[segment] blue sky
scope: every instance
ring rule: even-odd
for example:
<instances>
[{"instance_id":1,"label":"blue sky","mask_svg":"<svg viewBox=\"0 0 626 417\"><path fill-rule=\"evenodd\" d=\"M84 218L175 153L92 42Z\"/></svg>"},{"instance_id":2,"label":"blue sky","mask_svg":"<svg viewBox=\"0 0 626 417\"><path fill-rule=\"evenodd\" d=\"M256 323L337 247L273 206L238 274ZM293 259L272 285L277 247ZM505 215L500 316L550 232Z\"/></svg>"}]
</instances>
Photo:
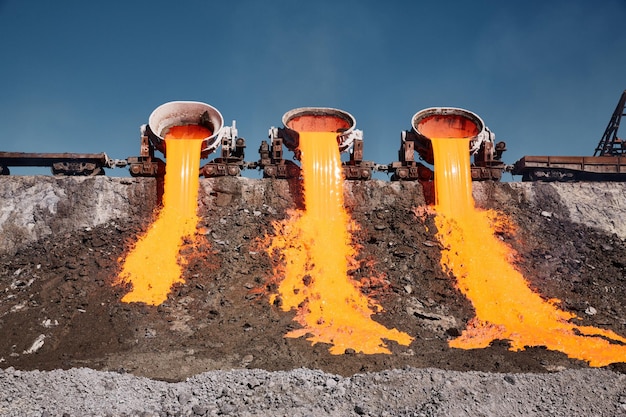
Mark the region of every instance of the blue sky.
<instances>
[{"instance_id":1,"label":"blue sky","mask_svg":"<svg viewBox=\"0 0 626 417\"><path fill-rule=\"evenodd\" d=\"M199 100L215 106L229 125L236 119L239 135L247 139L246 161L258 160L257 148L272 126L281 126L282 115L293 108L308 106L333 107L352 113L364 135L365 158L383 164L396 160L401 130L409 130L412 115L429 106L462 107L477 113L508 149L503 159L511 164L524 155L592 155L622 92L626 89L626 0L474 1L372 1L368 0L264 1L168 1L0 0L0 150L22 152L104 152L116 159L139 155L139 128L158 105L174 100ZM107 170L108 175L127 176L126 169ZM32 173L14 168L15 173Z\"/></svg>"}]
</instances>

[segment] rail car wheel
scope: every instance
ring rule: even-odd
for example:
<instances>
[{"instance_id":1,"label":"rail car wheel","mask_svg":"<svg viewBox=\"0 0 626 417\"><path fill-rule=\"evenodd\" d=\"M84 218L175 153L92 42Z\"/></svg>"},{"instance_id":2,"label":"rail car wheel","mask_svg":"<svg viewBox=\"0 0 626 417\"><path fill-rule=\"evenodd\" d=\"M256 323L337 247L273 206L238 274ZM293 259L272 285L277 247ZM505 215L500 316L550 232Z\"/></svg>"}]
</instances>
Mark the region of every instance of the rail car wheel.
<instances>
[{"instance_id":1,"label":"rail car wheel","mask_svg":"<svg viewBox=\"0 0 626 417\"><path fill-rule=\"evenodd\" d=\"M525 181L531 181L535 182L537 181L541 181L545 182L554 181L554 180L551 176L549 171L541 169L534 169L530 170L524 174L523 179Z\"/></svg>"},{"instance_id":2,"label":"rail car wheel","mask_svg":"<svg viewBox=\"0 0 626 417\"><path fill-rule=\"evenodd\" d=\"M54 163L51 168L52 174L55 176L91 176L104 175L104 168L95 163L87 162L61 162L57 163Z\"/></svg>"},{"instance_id":3,"label":"rail car wheel","mask_svg":"<svg viewBox=\"0 0 626 417\"><path fill-rule=\"evenodd\" d=\"M531 181L535 182L539 181L544 182L552 182L556 181L561 182L567 182L576 181L576 177L575 173L566 170L554 169L533 169L528 171L523 175L522 180L525 181Z\"/></svg>"}]
</instances>

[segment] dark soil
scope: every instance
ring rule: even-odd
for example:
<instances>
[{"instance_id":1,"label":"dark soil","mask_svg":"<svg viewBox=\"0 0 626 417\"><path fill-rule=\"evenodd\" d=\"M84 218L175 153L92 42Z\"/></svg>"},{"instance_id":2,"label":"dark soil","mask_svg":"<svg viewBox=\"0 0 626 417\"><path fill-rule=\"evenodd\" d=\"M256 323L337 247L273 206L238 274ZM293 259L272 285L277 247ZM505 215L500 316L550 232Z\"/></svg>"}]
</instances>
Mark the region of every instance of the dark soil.
<instances>
[{"instance_id":1,"label":"dark soil","mask_svg":"<svg viewBox=\"0 0 626 417\"><path fill-rule=\"evenodd\" d=\"M0 367L27 370L48 370L78 367L125 372L169 381L180 380L212 369L257 368L272 371L304 367L347 376L357 373L409 367L465 371L510 372L547 372L588 367L586 363L568 358L563 354L535 346L520 352L509 351L507 341L499 341L485 349L469 350L449 349L447 341L459 335L473 315L472 307L440 267L435 225L430 214L417 216L413 209L426 206L421 186L413 183L347 182L346 203L360 228L354 239L361 246L356 280L385 274L389 286L369 289L386 310L374 319L416 337L408 348L390 342L391 355L329 354L327 344L312 345L304 339L285 339L285 333L299 325L292 321L293 312L286 313L268 302L272 263L264 251L262 237L272 232L271 222L285 218L287 209L302 206L299 182L282 180L255 180L256 194L238 178L203 180L200 198L201 226L207 227L206 242L197 249L187 249L188 265L184 273L185 283L174 288L166 302L157 307L119 301L127 289L112 285L125 254L140 233L149 226L152 216L138 213L91 228L81 228L70 233L54 234L0 257ZM578 315L582 324L608 328L622 335L626 335L626 246L621 239L569 221L560 206L542 207L510 195L515 204L497 207L487 198L478 203L506 214L516 226L515 232L505 232L500 236L519 253L518 266L533 288L546 298L560 298L561 307ZM26 353L42 334L44 344L32 353ZM624 364L613 364L608 368L623 373Z\"/></svg>"}]
</instances>

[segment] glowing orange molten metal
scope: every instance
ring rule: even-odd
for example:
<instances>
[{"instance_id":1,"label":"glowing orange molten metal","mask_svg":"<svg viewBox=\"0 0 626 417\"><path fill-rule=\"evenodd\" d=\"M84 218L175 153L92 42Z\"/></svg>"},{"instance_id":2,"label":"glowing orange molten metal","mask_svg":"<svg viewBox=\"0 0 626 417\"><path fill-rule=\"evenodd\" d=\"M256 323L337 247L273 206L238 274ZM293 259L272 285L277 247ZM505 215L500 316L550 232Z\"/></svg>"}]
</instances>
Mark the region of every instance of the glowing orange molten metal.
<instances>
[{"instance_id":1,"label":"glowing orange molten metal","mask_svg":"<svg viewBox=\"0 0 626 417\"><path fill-rule=\"evenodd\" d=\"M178 255L185 241L194 239L198 219L196 211L199 181L199 167L202 139L211 136L212 132L207 128L195 125L173 126L164 138L166 143L167 161L163 200L163 206L154 222L146 233L140 237L132 251L127 256L116 284L131 283L133 289L121 299L125 302L141 302L152 305L159 305L165 301L172 285L183 282L181 265L185 265L185 260Z\"/></svg>"},{"instance_id":2,"label":"glowing orange molten metal","mask_svg":"<svg viewBox=\"0 0 626 417\"><path fill-rule=\"evenodd\" d=\"M494 236L493 229L494 213L476 209L472 198L468 135L453 129L447 131L443 130L431 138L434 154L436 202L438 237L444 247L441 260L442 267L456 277L458 289L473 303L476 315L461 336L449 343L451 347L464 349L485 348L495 339L510 340L510 350L522 350L528 346L544 346L549 349L563 352L572 358L588 361L591 366L603 366L616 362L626 362L626 339L609 330L574 324L570 321L577 318L574 314L561 310L556 306L557 300L546 301L530 289L524 277L510 263L516 255L512 249Z\"/></svg>"},{"instance_id":3,"label":"glowing orange molten metal","mask_svg":"<svg viewBox=\"0 0 626 417\"><path fill-rule=\"evenodd\" d=\"M295 338L308 335L307 339L314 344L319 342L331 344L330 354L343 354L348 349L368 354L381 353L391 353L382 339L392 340L407 346L413 338L395 329L388 329L370 318L374 313L382 311L382 307L368 298L359 291L358 284L348 277L348 264L355 255L349 228L354 226L343 205L343 178L337 142L337 132L313 132L301 131L299 137L304 185L305 211L294 212L288 221L274 224L275 234L267 251L270 255L277 252L285 263L275 270L276 275L283 275L276 294L270 299L273 304L279 295L283 311L297 309L295 320L303 327L289 332L285 337Z\"/></svg>"}]
</instances>

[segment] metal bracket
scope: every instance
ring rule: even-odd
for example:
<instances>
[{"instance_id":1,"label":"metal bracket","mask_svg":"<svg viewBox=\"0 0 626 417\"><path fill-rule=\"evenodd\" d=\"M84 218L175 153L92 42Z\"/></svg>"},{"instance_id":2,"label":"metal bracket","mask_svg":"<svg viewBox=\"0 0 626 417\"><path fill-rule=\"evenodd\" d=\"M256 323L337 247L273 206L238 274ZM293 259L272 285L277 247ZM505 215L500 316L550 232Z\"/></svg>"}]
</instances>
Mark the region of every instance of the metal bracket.
<instances>
[{"instance_id":1,"label":"metal bracket","mask_svg":"<svg viewBox=\"0 0 626 417\"><path fill-rule=\"evenodd\" d=\"M373 161L363 161L363 146L362 131L356 131L356 130L351 133L356 133L350 140L351 151L350 154L350 160L342 164L345 179L352 180L367 180L371 179L373 170L375 165Z\"/></svg>"},{"instance_id":2,"label":"metal bracket","mask_svg":"<svg viewBox=\"0 0 626 417\"><path fill-rule=\"evenodd\" d=\"M301 173L299 166L293 162L283 159L283 138L279 136L277 128L271 128L269 135L272 140L270 145L267 141L263 140L259 148L260 160L250 167L263 169L263 178L277 178L282 179L295 178L299 178Z\"/></svg>"},{"instance_id":3,"label":"metal bracket","mask_svg":"<svg viewBox=\"0 0 626 417\"><path fill-rule=\"evenodd\" d=\"M236 126L236 122L234 119L231 126L224 126L219 132L217 136L216 146L221 144L221 149L220 156L215 158L200 168L200 172L205 178L229 176L239 176L241 172L246 166L243 160L244 159L245 139L238 136L238 132Z\"/></svg>"}]
</instances>

